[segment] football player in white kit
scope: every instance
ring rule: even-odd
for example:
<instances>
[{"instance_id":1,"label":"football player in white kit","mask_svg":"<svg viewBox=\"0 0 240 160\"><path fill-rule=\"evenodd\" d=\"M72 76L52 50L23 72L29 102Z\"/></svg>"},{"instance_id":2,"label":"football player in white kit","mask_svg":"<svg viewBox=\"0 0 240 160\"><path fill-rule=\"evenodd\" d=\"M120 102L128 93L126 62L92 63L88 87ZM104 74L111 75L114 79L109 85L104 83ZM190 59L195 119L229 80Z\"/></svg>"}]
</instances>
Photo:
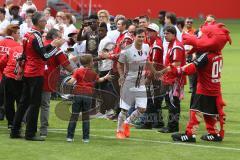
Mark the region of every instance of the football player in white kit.
<instances>
[{"instance_id":1,"label":"football player in white kit","mask_svg":"<svg viewBox=\"0 0 240 160\"><path fill-rule=\"evenodd\" d=\"M119 83L121 87L120 100L120 105L121 111L118 117L118 121L117 132L116 137L119 139L123 139L130 136L130 127L131 123L141 116L145 112L147 105L147 97L145 83L145 72L148 54L149 52L149 45L144 43L145 35L145 30L141 28L137 28L135 34L134 43L127 47L122 51L118 60L118 71L120 75ZM127 112L134 104L136 109L128 118L126 118Z\"/></svg>"}]
</instances>

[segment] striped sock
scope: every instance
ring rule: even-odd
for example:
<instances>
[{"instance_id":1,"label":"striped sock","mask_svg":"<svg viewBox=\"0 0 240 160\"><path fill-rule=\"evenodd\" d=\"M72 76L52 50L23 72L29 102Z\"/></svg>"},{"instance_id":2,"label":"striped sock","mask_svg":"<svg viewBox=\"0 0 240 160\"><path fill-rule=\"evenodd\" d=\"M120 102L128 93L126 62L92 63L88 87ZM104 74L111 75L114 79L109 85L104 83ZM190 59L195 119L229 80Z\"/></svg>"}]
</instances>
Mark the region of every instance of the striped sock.
<instances>
[{"instance_id":1,"label":"striped sock","mask_svg":"<svg viewBox=\"0 0 240 160\"><path fill-rule=\"evenodd\" d=\"M140 112L139 111L137 108L126 120L125 122L129 124L132 124L136 119L137 121L137 117L138 118L143 114Z\"/></svg>"}]
</instances>

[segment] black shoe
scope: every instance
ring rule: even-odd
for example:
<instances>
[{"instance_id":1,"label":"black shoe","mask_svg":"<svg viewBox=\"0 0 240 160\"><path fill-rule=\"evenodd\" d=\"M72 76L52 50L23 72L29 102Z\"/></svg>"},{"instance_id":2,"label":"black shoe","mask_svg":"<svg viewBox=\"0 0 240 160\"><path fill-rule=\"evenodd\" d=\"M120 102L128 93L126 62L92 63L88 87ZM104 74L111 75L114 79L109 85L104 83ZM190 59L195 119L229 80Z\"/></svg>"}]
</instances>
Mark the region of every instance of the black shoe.
<instances>
[{"instance_id":1,"label":"black shoe","mask_svg":"<svg viewBox=\"0 0 240 160\"><path fill-rule=\"evenodd\" d=\"M173 134L171 135L173 136L171 136L173 140L173 141L184 142L196 142L196 136L195 135L189 136L187 134L175 133Z\"/></svg>"},{"instance_id":2,"label":"black shoe","mask_svg":"<svg viewBox=\"0 0 240 160\"><path fill-rule=\"evenodd\" d=\"M18 134L13 133L15 134L11 133L10 133L10 138L12 139L16 139L23 138L23 135L22 137L20 133Z\"/></svg>"},{"instance_id":3,"label":"black shoe","mask_svg":"<svg viewBox=\"0 0 240 160\"><path fill-rule=\"evenodd\" d=\"M177 129L173 129L166 127L162 127L164 128L160 128L158 131L158 132L165 133L171 133L178 132L178 130Z\"/></svg>"},{"instance_id":4,"label":"black shoe","mask_svg":"<svg viewBox=\"0 0 240 160\"><path fill-rule=\"evenodd\" d=\"M142 124L143 125L138 125L134 128L139 129L152 129L152 125Z\"/></svg>"},{"instance_id":5,"label":"black shoe","mask_svg":"<svg viewBox=\"0 0 240 160\"><path fill-rule=\"evenodd\" d=\"M2 111L0 111L0 121L3 121L4 119L4 112ZM0 108L0 110L1 110L1 109Z\"/></svg>"},{"instance_id":6,"label":"black shoe","mask_svg":"<svg viewBox=\"0 0 240 160\"><path fill-rule=\"evenodd\" d=\"M13 126L10 124L8 126L8 130L11 130Z\"/></svg>"},{"instance_id":7,"label":"black shoe","mask_svg":"<svg viewBox=\"0 0 240 160\"><path fill-rule=\"evenodd\" d=\"M164 123L157 123L159 124L152 125L152 128L160 129L164 127Z\"/></svg>"},{"instance_id":8,"label":"black shoe","mask_svg":"<svg viewBox=\"0 0 240 160\"><path fill-rule=\"evenodd\" d=\"M39 136L28 137L26 136L25 135L25 139L31 141L45 141L45 139Z\"/></svg>"},{"instance_id":9,"label":"black shoe","mask_svg":"<svg viewBox=\"0 0 240 160\"><path fill-rule=\"evenodd\" d=\"M204 134L206 135L202 135L201 139L205 141L209 141L220 142L223 140L221 136L218 134Z\"/></svg>"}]
</instances>

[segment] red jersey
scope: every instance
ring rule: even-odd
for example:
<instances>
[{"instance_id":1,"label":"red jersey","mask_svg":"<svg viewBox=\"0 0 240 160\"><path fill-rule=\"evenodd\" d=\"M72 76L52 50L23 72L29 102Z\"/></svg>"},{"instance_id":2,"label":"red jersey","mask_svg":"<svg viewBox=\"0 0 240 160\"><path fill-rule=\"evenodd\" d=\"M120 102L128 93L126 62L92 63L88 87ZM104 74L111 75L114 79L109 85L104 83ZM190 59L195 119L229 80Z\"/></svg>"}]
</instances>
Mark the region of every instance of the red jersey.
<instances>
[{"instance_id":1,"label":"red jersey","mask_svg":"<svg viewBox=\"0 0 240 160\"><path fill-rule=\"evenodd\" d=\"M81 67L77 69L76 69L72 76L77 81L74 90L74 94L83 94L92 95L94 91L94 86L96 82L99 78L98 74L90 68Z\"/></svg>"},{"instance_id":2,"label":"red jersey","mask_svg":"<svg viewBox=\"0 0 240 160\"><path fill-rule=\"evenodd\" d=\"M23 49L21 45L19 43L18 46L15 47L10 49L9 55L7 57L7 64L5 68L4 67L4 72L3 72L6 77L16 79L16 73L15 75L14 71L16 67L17 62L16 59L22 55Z\"/></svg>"},{"instance_id":3,"label":"red jersey","mask_svg":"<svg viewBox=\"0 0 240 160\"><path fill-rule=\"evenodd\" d=\"M19 46L20 44L18 42L14 41L13 37L7 36L4 38L6 39L0 40L0 60L2 57L4 58L2 59L7 58L3 56L6 56L6 54L10 54L9 53L10 48L12 48L16 46ZM6 65L6 63L4 64L3 62L8 62L6 61L2 61L1 65L0 66L0 81L2 78L3 71Z\"/></svg>"},{"instance_id":4,"label":"red jersey","mask_svg":"<svg viewBox=\"0 0 240 160\"><path fill-rule=\"evenodd\" d=\"M162 41L160 37L157 37L155 41L154 42L150 44L150 49L148 57L148 59L150 62L154 62L158 65L156 65L156 69L158 70L162 69L163 61L163 50Z\"/></svg>"},{"instance_id":5,"label":"red jersey","mask_svg":"<svg viewBox=\"0 0 240 160\"><path fill-rule=\"evenodd\" d=\"M197 82L197 89L196 93L199 94L201 94L209 96L219 96L221 93L221 85L220 81L221 77L221 72L223 64L223 57L217 53L211 53L209 54L204 54L199 57L195 63L197 62L197 65L196 63L198 77Z\"/></svg>"},{"instance_id":6,"label":"red jersey","mask_svg":"<svg viewBox=\"0 0 240 160\"><path fill-rule=\"evenodd\" d=\"M181 62L180 66L184 66L186 64L185 51L185 50L182 43L176 39L176 40L169 43L166 57L164 66L170 66L172 63L177 62ZM181 83L182 85L186 84L186 76L183 75Z\"/></svg>"},{"instance_id":7,"label":"red jersey","mask_svg":"<svg viewBox=\"0 0 240 160\"><path fill-rule=\"evenodd\" d=\"M59 53L59 54L48 59L45 65L44 76L44 82L43 91L50 92L56 91L56 89L57 85L56 80L58 81L60 77L60 65L64 67L65 66L69 65L70 63L67 57L64 53ZM45 40L44 43L45 46L49 45L52 41L53 40Z\"/></svg>"},{"instance_id":8,"label":"red jersey","mask_svg":"<svg viewBox=\"0 0 240 160\"><path fill-rule=\"evenodd\" d=\"M34 26L31 31L26 33L24 36L23 42L24 52L25 50L26 59L24 71L24 77L32 77L43 76L44 74L44 68L45 64L44 60L45 60L56 54L58 51L58 49L57 48L50 45L46 46L43 45L42 36L39 30L37 30Z\"/></svg>"},{"instance_id":9,"label":"red jersey","mask_svg":"<svg viewBox=\"0 0 240 160\"><path fill-rule=\"evenodd\" d=\"M127 46L133 43L133 38L130 36L129 35L127 31L127 30L125 31L118 36L120 37L118 37L116 42L116 46L112 54L110 54L110 59L114 60L113 64L113 68L112 68L114 72L117 72L117 61L119 57L119 55L122 49L123 49Z\"/></svg>"}]
</instances>

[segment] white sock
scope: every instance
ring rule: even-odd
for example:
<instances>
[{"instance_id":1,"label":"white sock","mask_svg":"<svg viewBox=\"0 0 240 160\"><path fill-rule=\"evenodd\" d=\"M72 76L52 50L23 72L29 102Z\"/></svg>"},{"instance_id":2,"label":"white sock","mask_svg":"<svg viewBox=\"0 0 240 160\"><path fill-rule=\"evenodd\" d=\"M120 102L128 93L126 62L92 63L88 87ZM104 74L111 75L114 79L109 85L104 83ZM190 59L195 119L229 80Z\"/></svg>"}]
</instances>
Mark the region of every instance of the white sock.
<instances>
[{"instance_id":1,"label":"white sock","mask_svg":"<svg viewBox=\"0 0 240 160\"><path fill-rule=\"evenodd\" d=\"M121 111L118 116L118 121L117 128L117 132L124 130L122 128L123 122L124 122L126 118L126 114L128 114L124 111Z\"/></svg>"},{"instance_id":2,"label":"white sock","mask_svg":"<svg viewBox=\"0 0 240 160\"><path fill-rule=\"evenodd\" d=\"M126 120L125 122L129 124L131 124L138 118L143 114L140 112L139 111L137 108Z\"/></svg>"}]
</instances>

